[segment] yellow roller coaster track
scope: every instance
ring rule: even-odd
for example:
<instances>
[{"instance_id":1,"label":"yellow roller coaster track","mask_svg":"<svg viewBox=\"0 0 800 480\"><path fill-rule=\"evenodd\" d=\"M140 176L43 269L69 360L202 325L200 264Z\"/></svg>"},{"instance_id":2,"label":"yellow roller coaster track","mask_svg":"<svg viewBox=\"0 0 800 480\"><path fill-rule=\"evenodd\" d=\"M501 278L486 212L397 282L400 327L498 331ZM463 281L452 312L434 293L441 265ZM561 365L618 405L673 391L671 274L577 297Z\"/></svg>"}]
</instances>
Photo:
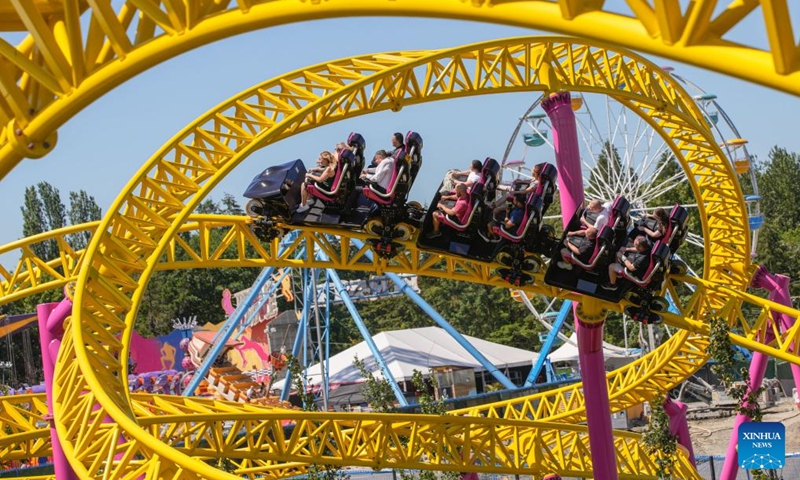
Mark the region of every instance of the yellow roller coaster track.
<instances>
[{"instance_id":1,"label":"yellow roller coaster track","mask_svg":"<svg viewBox=\"0 0 800 480\"><path fill-rule=\"evenodd\" d=\"M126 361L136 307L147 281L190 212L223 177L253 151L294 134L344 118L435 100L491 93L572 90L609 95L630 107L662 135L686 171L699 202L704 238L710 239L706 251L704 288L693 297L676 324L701 329L704 317L713 309L735 322L745 319L720 283L742 291L748 280L748 243L746 211L735 175L708 131L701 113L682 89L653 65L629 53L570 40L529 38L503 40L433 52L400 52L343 59L292 72L258 86L230 100L186 128L150 160L124 189L93 237L79 271L73 313L58 362L55 397L56 425L67 456L81 476L135 476L145 473L154 478L233 478L205 464L201 458L223 455L237 463L237 473L275 472L271 461L340 463L376 466L389 464L403 468L452 468L486 471L540 472L546 466L566 475L577 475L572 462L587 462L584 441L564 444L564 438L584 439L578 430L568 434L562 424L539 424L521 420L463 417L448 420L396 417L369 419L347 415L301 418L291 438L285 438L276 430L260 435L276 423L275 414L255 426L247 415L242 416L243 438L236 429L225 434L221 415L209 420L216 436L211 448L188 442L189 451L164 444L163 433L138 416L125 387ZM475 281L500 284L488 265L447 258L441 268L437 256L426 256L410 247L390 262L371 266L375 271L401 269L424 274L445 270ZM334 259L319 266L348 269L361 268L362 252L353 253L345 236L338 247L314 232L304 231L298 242L323 249ZM634 465L646 470L648 463L620 436L616 442L620 471L627 474ZM204 421L187 407L175 422ZM323 458L312 438L330 439L322 443L336 458ZM396 450L400 436L417 448ZM581 463L580 475L591 475L590 465ZM286 254L270 261L293 264ZM263 252L276 252L277 240Z\"/></svg>"},{"instance_id":2,"label":"yellow roller coaster track","mask_svg":"<svg viewBox=\"0 0 800 480\"><path fill-rule=\"evenodd\" d=\"M670 347L658 350L621 370L609 373L612 412L623 409L651 396L638 390L667 391L697 369L704 359L706 324L688 323L685 319L699 316L698 305L703 305L709 289L714 289L716 285L693 278L678 278L669 287L679 299L675 285L686 284L695 288L697 295L677 304L682 314L677 316L667 315L667 323L698 335L689 342L670 340ZM256 267L281 264L288 266L331 266L330 263L302 263L285 256L282 262L273 259L253 235L244 217L212 215L193 215L180 231L204 239L194 248L181 236L174 237L157 269ZM61 271L76 272L83 252L65 251L59 258L46 262L36 257L32 247L38 243L57 240L59 244L66 243L65 237L79 232L94 232L97 222L52 231L0 247L0 255L17 253L20 258L13 274L4 271L0 289L0 303L51 288L58 288L76 279L74 273L61 276ZM500 410L507 418L582 421L583 399L579 387L567 387L545 394L469 409L465 412L495 416ZM755 340L767 325L764 321L772 311L786 312L794 316L799 312L735 291L721 293L731 302L722 308L740 314L734 323L739 331L748 331L749 335L731 334L733 342L755 351L760 351L798 363L798 358L788 351L778 351ZM378 265L368 261L356 251L343 258L335 250L330 254L338 266L349 264L351 269L374 271L380 268L391 271L407 271L408 267L400 265ZM457 267L461 259L452 259L451 263L440 264L437 269L417 268L419 274L451 278L456 273L447 266ZM223 233L218 244L210 242L212 229ZM788 345L794 337L782 336L778 345ZM505 286L497 277L490 277L490 284ZM479 276L469 276L468 281L487 282ZM537 287L536 292L546 294L554 293ZM410 244L405 247L412 252L416 248ZM330 228L331 233L343 233ZM366 237L353 234L356 239ZM747 317L741 311L750 313Z\"/></svg>"},{"instance_id":3,"label":"yellow roller coaster track","mask_svg":"<svg viewBox=\"0 0 800 480\"><path fill-rule=\"evenodd\" d=\"M616 2L615 7L602 0L355 0L125 0L113 3L108 0L78 1L10 0L0 6L0 29L5 32L26 31L30 34L16 47L0 38L0 91L0 126L0 179L22 159L42 157L55 146L57 129L81 109L131 77L171 57L216 40L252 30L306 20L353 16L410 16L469 20L526 27L610 42L720 72L795 94L800 94L799 55L786 0L734 0L724 7L716 0L695 0L683 8L678 0ZM768 38L768 52L731 38L731 32L744 23L759 30L748 38Z\"/></svg>"},{"instance_id":4,"label":"yellow roller coaster track","mask_svg":"<svg viewBox=\"0 0 800 480\"><path fill-rule=\"evenodd\" d=\"M703 324L692 324L688 329L693 335L686 341L676 336L665 346L633 364L608 374L612 411L619 411L650 397L653 390L663 391L671 389L703 363L706 328ZM212 230L225 231L217 245L205 240L198 242L201 248L191 248L187 242L172 243L158 268L162 269L276 265L275 260L258 252L265 252L251 233L244 218L212 215L193 215L180 231L209 240ZM6 434L0 437L0 457L7 459L26 459L50 454L49 433L45 428L43 396L16 396L3 398L0 413L0 430ZM540 394L454 412L458 414L476 415L524 420L540 420L576 423L583 421L584 400L579 384ZM35 244L79 232L94 231L97 222L59 230L0 248L2 255L14 251L26 258L21 259L16 279L25 278L24 265L39 265L45 262L30 258ZM133 400L140 421L155 414L160 418L167 413L165 405L171 405L170 400L146 395L134 395ZM761 299L730 292L731 309L769 312L770 304ZM216 414L219 425L223 425L233 407L223 402L207 403L215 408L205 406L201 412L209 416ZM765 347L753 339L733 334L736 343L761 352ZM679 307L685 319L695 316L690 310L695 301L691 299ZM715 286L695 279L682 279L694 284L699 292ZM687 328L680 315L667 318L667 323ZM154 431L165 432L176 422L165 419ZM376 265L352 261L355 257L349 257L348 263L359 263L359 268L374 270ZM50 263L47 272L59 270L55 264L64 262L66 255ZM272 413L271 409L249 406L248 410ZM59 287L71 278L55 280L50 286ZM45 283L39 283L21 293L31 293ZM161 438L169 445L175 444L175 437L166 438ZM226 255L233 252L251 252L253 255ZM154 413L150 408L153 404L160 405ZM181 412L171 410L170 418ZM797 364L798 357L788 357ZM189 259L178 262L179 257ZM33 275L41 280L41 275Z\"/></svg>"}]
</instances>

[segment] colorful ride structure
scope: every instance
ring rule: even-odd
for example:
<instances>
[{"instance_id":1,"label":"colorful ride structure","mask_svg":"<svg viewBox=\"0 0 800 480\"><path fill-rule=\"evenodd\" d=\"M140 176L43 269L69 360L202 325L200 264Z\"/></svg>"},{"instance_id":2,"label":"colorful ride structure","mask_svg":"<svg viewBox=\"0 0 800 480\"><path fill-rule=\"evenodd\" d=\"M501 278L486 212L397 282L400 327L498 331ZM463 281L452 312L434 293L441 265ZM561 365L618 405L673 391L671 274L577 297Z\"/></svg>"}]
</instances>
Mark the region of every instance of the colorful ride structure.
<instances>
[{"instance_id":1,"label":"colorful ride structure","mask_svg":"<svg viewBox=\"0 0 800 480\"><path fill-rule=\"evenodd\" d=\"M49 232L2 248L22 252L18 268L3 272L2 302L74 282L74 294L49 320L63 334L52 378L52 442L38 426L50 420L41 397L3 397L1 451L5 458L61 454L57 476L87 478L195 478L280 477L299 474L310 464L397 468L603 478L655 478L656 462L643 451L639 435L611 431L609 415L675 387L707 361L708 318L719 315L732 326L731 341L756 352L798 364L798 328L775 328L777 320L793 324L799 312L785 305L745 293L752 276L748 211L733 168L711 133L703 115L678 82L651 63L627 51L573 39L535 37L498 40L438 51L367 55L327 62L280 76L233 97L191 124L153 156L123 190L100 224ZM198 204L234 167L257 149L318 126L362 114L450 98L505 92L544 92L543 106L552 123L561 211L577 212L584 196L574 114L568 92L600 93L623 101L667 140L696 197L706 251L702 278L666 273L665 288L675 301L675 312L659 312L664 323L680 330L656 350L625 367L606 373L599 352L606 312L632 306L629 297L615 302L549 284L543 271L530 271L518 287L526 293L573 300L584 382L539 394L454 411L448 416L312 413L216 400L128 393L127 362L137 304L155 269L239 266L353 270L435 276L509 287L502 262L475 259L443 249L430 251L416 244L416 227L407 240L391 235L392 253L385 254L385 231L299 224L280 218L272 225L279 233L267 241L253 233L254 220L222 216L189 216ZM40 109L19 134L9 131L0 158L5 174L25 153L47 149L37 136L58 124L114 82L85 93L65 80L70 69L50 47L56 37L38 35L24 45L45 48L42 57L55 76L20 55L13 67L30 69L27 84L49 85ZM135 52L160 48L158 40L127 45L120 21L106 9L96 13L110 42L86 73L105 61L105 78L125 78L113 68L144 68L156 60L137 60ZM495 18L539 2L485 8L461 2L443 7L414 1L386 3L387 12L457 11L460 18ZM203 241L196 251L177 234L188 231L207 236L210 228L227 229L225 240L214 249ZM195 24L206 10L185 10L194 20L167 30L185 32L177 50L203 41ZM64 254L49 263L36 258L29 244L57 238ZM95 230L85 252L71 251L61 237L82 227ZM680 449L673 475L679 478L699 478L686 451ZM20 4L27 24L38 33L49 30L31 4ZM277 1L251 7L252 13L286 6L286 12L312 4ZM336 8L357 9L333 0L313 5L320 16ZM168 27L173 16L153 6L146 13ZM787 75L769 73L768 83L791 90ZM222 457L233 466L234 475L213 467ZM710 34L694 24L689 30L702 42ZM664 52L664 46L647 37L643 47ZM77 8L67 8L69 29L75 28ZM227 18L218 5L209 26ZM789 74L785 54L774 60ZM15 105L31 96L7 96ZM730 27L736 17L712 31ZM658 11L670 19L679 13Z\"/></svg>"}]
</instances>

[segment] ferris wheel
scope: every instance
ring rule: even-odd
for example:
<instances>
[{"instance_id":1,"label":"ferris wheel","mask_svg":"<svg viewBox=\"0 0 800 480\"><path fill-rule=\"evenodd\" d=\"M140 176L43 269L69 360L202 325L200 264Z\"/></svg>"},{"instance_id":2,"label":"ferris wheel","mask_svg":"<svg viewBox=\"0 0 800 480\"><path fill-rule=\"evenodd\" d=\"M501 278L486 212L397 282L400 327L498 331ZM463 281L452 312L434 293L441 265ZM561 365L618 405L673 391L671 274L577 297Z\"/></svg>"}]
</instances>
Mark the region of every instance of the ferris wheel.
<instances>
[{"instance_id":1,"label":"ferris wheel","mask_svg":"<svg viewBox=\"0 0 800 480\"><path fill-rule=\"evenodd\" d=\"M671 208L670 193L686 184L686 174L677 163L666 142L641 118L632 113L626 106L607 96L582 95L572 98L572 107L576 115L586 197L612 200L621 194L633 205L632 213L642 215L659 207ZM705 90L666 67L666 71L683 84L703 113L710 128L741 180L744 195L748 206L750 227L752 234L751 255L755 256L758 232L764 221L761 211L756 174L752 159L747 149L747 141L721 106L716 95ZM509 140L503 157L501 174L504 182L531 177L531 168L545 157L552 156L554 147L550 136L551 126L548 118L539 107L542 97L533 102L520 118ZM691 231L687 237L687 243L703 248L703 239ZM695 205L682 205L690 209Z\"/></svg>"}]
</instances>

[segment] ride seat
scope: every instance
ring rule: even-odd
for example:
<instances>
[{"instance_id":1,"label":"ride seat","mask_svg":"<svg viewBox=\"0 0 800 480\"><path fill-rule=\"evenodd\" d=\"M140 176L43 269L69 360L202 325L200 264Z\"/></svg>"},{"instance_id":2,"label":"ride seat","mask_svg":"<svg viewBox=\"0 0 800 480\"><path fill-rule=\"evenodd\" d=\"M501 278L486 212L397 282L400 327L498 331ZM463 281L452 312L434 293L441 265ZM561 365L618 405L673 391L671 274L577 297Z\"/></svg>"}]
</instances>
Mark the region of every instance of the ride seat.
<instances>
[{"instance_id":1,"label":"ride seat","mask_svg":"<svg viewBox=\"0 0 800 480\"><path fill-rule=\"evenodd\" d=\"M445 215L442 220L442 223L460 232L465 231L470 226L477 211L481 210L480 206L483 200L484 186L477 182L472 188L469 194L469 209L463 224L458 221L458 219L452 218L448 215Z\"/></svg>"},{"instance_id":2,"label":"ride seat","mask_svg":"<svg viewBox=\"0 0 800 480\"><path fill-rule=\"evenodd\" d=\"M519 243L525 236L533 224L538 228L541 222L541 214L543 202L540 196L533 192L528 197L525 206L523 218L515 231L511 232L507 231L504 225L498 225L493 228L494 233L501 237L506 239L514 243Z\"/></svg>"},{"instance_id":3,"label":"ride seat","mask_svg":"<svg viewBox=\"0 0 800 480\"><path fill-rule=\"evenodd\" d=\"M312 183L308 183L308 192L313 196L321 199L327 202L335 202L339 198L348 194L346 187L341 189L342 185L347 185L349 176L352 172L352 165L356 161L352 151L348 150L343 150L340 154L339 160L337 164L337 169L330 190L325 189L319 185Z\"/></svg>"},{"instance_id":4,"label":"ride seat","mask_svg":"<svg viewBox=\"0 0 800 480\"><path fill-rule=\"evenodd\" d=\"M587 263L584 263L578 259L575 255L571 255L571 262L585 270L593 270L597 265L600 259L604 256L605 252L613 250L614 242L614 230L609 225L605 225L596 236L595 241L595 247Z\"/></svg>"},{"instance_id":5,"label":"ride seat","mask_svg":"<svg viewBox=\"0 0 800 480\"><path fill-rule=\"evenodd\" d=\"M609 219L607 224L613 229L613 240L611 250L616 251L627 243L628 228L630 223L630 218L629 214L631 209L631 205L624 196L618 196L608 208Z\"/></svg>"},{"instance_id":6,"label":"ride seat","mask_svg":"<svg viewBox=\"0 0 800 480\"><path fill-rule=\"evenodd\" d=\"M488 200L494 200L498 182L497 179L497 175L500 169L500 164L494 159L488 156L484 161L479 182L484 185L484 196L488 197Z\"/></svg>"},{"instance_id":7,"label":"ride seat","mask_svg":"<svg viewBox=\"0 0 800 480\"><path fill-rule=\"evenodd\" d=\"M390 181L386 189L386 194L375 189L373 184L369 184L365 186L362 192L364 196L380 204L387 205L392 204L395 200L398 192L398 188L404 183L408 183L409 177L409 171L407 163L404 159L406 154L402 154L398 157L403 157L403 159L395 159L393 173Z\"/></svg>"},{"instance_id":8,"label":"ride seat","mask_svg":"<svg viewBox=\"0 0 800 480\"><path fill-rule=\"evenodd\" d=\"M669 223L666 228L664 238L671 252L674 253L682 244L688 232L688 219L689 215L687 210L683 207L677 204L676 203L671 212L669 218Z\"/></svg>"},{"instance_id":9,"label":"ride seat","mask_svg":"<svg viewBox=\"0 0 800 480\"><path fill-rule=\"evenodd\" d=\"M659 272L664 272L667 268L670 255L670 250L667 245L659 240L655 243L650 252L650 262L647 269L640 280L636 277L626 268L622 271L622 276L628 280L641 287L646 287L654 280Z\"/></svg>"},{"instance_id":10,"label":"ride seat","mask_svg":"<svg viewBox=\"0 0 800 480\"><path fill-rule=\"evenodd\" d=\"M422 164L422 158L423 138L416 132L410 131L406 133L405 144L405 149L401 156L408 164L408 171L410 175L408 187L409 190L415 179Z\"/></svg>"},{"instance_id":11,"label":"ride seat","mask_svg":"<svg viewBox=\"0 0 800 480\"><path fill-rule=\"evenodd\" d=\"M359 178L365 164L366 144L364 137L360 134L355 132L351 132L346 142L353 152L354 160L352 170L353 174L352 177L354 180Z\"/></svg>"}]
</instances>

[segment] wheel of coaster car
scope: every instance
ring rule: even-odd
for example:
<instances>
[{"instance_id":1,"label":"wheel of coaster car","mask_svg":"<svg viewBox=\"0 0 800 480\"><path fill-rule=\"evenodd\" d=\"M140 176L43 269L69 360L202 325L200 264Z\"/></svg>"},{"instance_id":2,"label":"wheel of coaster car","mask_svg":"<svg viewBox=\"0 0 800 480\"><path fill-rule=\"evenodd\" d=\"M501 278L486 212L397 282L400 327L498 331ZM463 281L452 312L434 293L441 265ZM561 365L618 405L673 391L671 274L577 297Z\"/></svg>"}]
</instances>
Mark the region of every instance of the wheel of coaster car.
<instances>
[{"instance_id":1,"label":"wheel of coaster car","mask_svg":"<svg viewBox=\"0 0 800 480\"><path fill-rule=\"evenodd\" d=\"M670 268L670 274L677 275L686 275L688 271L688 265L681 260L676 260L671 263Z\"/></svg>"},{"instance_id":2,"label":"wheel of coaster car","mask_svg":"<svg viewBox=\"0 0 800 480\"><path fill-rule=\"evenodd\" d=\"M625 296L625 298L636 306L638 307L642 305L643 300L642 296L634 290L628 292Z\"/></svg>"},{"instance_id":3,"label":"wheel of coaster car","mask_svg":"<svg viewBox=\"0 0 800 480\"><path fill-rule=\"evenodd\" d=\"M414 228L412 226L405 223L399 223L395 229L394 236L397 240L404 241L409 240L414 232Z\"/></svg>"},{"instance_id":4,"label":"wheel of coaster car","mask_svg":"<svg viewBox=\"0 0 800 480\"><path fill-rule=\"evenodd\" d=\"M666 311L669 307L669 303L667 299L663 297L656 297L651 300L650 305L650 309L655 312L662 312Z\"/></svg>"},{"instance_id":5,"label":"wheel of coaster car","mask_svg":"<svg viewBox=\"0 0 800 480\"><path fill-rule=\"evenodd\" d=\"M526 272L537 273L541 270L544 265L544 263L540 257L535 255L524 258L523 263L522 270Z\"/></svg>"},{"instance_id":6,"label":"wheel of coaster car","mask_svg":"<svg viewBox=\"0 0 800 480\"><path fill-rule=\"evenodd\" d=\"M256 199L251 199L246 203L245 207L245 211L248 216L254 217L258 217L262 216L263 204L260 200Z\"/></svg>"},{"instance_id":7,"label":"wheel of coaster car","mask_svg":"<svg viewBox=\"0 0 800 480\"><path fill-rule=\"evenodd\" d=\"M495 261L502 264L507 266L511 266L513 262L513 256L507 252L503 251L500 251L495 257Z\"/></svg>"},{"instance_id":8,"label":"wheel of coaster car","mask_svg":"<svg viewBox=\"0 0 800 480\"><path fill-rule=\"evenodd\" d=\"M365 227L365 231L370 234L378 236L382 235L383 231L383 225L381 219L371 219L366 223Z\"/></svg>"}]
</instances>

